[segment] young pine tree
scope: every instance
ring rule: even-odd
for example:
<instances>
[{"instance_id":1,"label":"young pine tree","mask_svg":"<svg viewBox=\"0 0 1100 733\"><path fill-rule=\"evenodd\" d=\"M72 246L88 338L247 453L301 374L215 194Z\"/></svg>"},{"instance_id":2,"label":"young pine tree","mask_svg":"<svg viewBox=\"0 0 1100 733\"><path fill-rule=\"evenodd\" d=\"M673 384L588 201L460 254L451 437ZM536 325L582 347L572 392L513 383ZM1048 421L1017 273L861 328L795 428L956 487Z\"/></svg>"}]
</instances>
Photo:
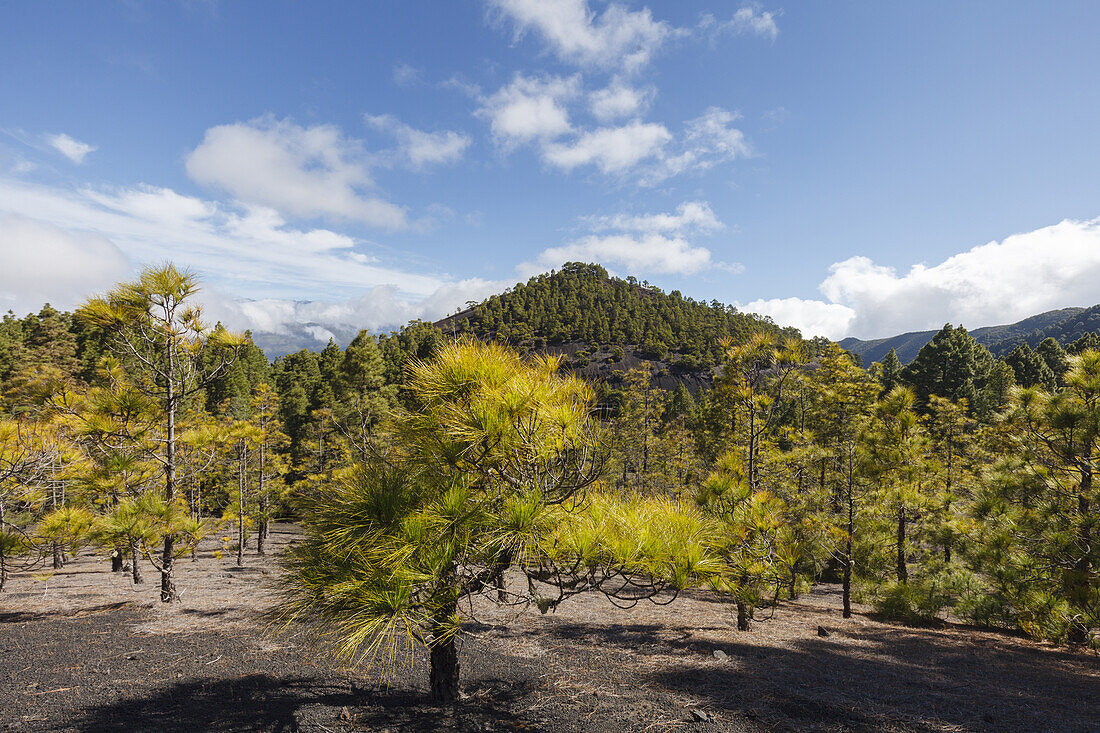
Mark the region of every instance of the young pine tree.
<instances>
[{"instance_id":1,"label":"young pine tree","mask_svg":"<svg viewBox=\"0 0 1100 733\"><path fill-rule=\"evenodd\" d=\"M535 604L544 612L567 596L589 589L630 600L653 596L667 582L681 588L709 565L702 539L706 525L699 514L666 501L628 504L604 497L582 502L583 495L599 479L603 466L590 416L591 391L583 382L556 374L557 360L548 356L524 360L501 345L461 341L442 347L434 359L410 365L407 384L414 407L396 414L391 425L397 439L388 454L375 454L343 476L304 496L299 508L308 537L288 554L281 616L285 621L304 620L335 640L346 657L380 650L391 654L400 635L430 650L432 698L447 702L459 696L459 661L456 640L461 628L460 610L473 595L497 599L499 581L512 566L521 571L525 587L506 593L510 602Z\"/></svg>"},{"instance_id":2,"label":"young pine tree","mask_svg":"<svg viewBox=\"0 0 1100 733\"><path fill-rule=\"evenodd\" d=\"M162 449L155 456L163 468L163 520L174 517L177 510L178 418L188 401L228 371L244 342L244 338L221 329L212 329L203 322L201 308L193 301L200 287L194 275L169 264L146 268L138 280L120 285L106 295L91 298L77 311L77 318L104 331L111 339L110 348L125 367L133 384L158 402L162 427L160 439ZM160 525L166 528L160 562L162 602L171 602L177 598L172 566L179 553L176 546L177 534L162 521Z\"/></svg>"}]
</instances>

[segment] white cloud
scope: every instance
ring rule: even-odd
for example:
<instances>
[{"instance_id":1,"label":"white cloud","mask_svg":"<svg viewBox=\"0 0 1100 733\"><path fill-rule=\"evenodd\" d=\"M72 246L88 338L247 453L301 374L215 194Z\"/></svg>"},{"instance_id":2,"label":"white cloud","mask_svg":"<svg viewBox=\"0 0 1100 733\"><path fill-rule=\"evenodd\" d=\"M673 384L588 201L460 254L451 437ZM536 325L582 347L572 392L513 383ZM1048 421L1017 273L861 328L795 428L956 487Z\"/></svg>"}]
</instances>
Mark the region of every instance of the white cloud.
<instances>
[{"instance_id":1,"label":"white cloud","mask_svg":"<svg viewBox=\"0 0 1100 733\"><path fill-rule=\"evenodd\" d=\"M664 125L635 121L623 126L599 128L582 134L573 141L566 143L549 143L544 148L543 159L552 165L567 170L593 163L605 174L618 174L633 168L643 160L660 156L665 145L673 138Z\"/></svg>"},{"instance_id":2,"label":"white cloud","mask_svg":"<svg viewBox=\"0 0 1100 733\"><path fill-rule=\"evenodd\" d=\"M429 132L416 129L402 122L391 115L381 115L375 116L367 114L363 116L367 123L380 130L392 133L400 145L400 154L408 165L415 169L420 169L428 165L451 163L460 160L471 143L471 139L467 135L452 131Z\"/></svg>"},{"instance_id":3,"label":"white cloud","mask_svg":"<svg viewBox=\"0 0 1100 733\"><path fill-rule=\"evenodd\" d=\"M420 70L406 63L400 63L393 66L392 78L395 84L402 87L409 86L418 83L421 79L422 75Z\"/></svg>"},{"instance_id":4,"label":"white cloud","mask_svg":"<svg viewBox=\"0 0 1100 733\"><path fill-rule=\"evenodd\" d=\"M631 273L689 274L696 273L711 264L711 252L704 247L694 246L682 237L648 233L635 234L590 235L570 243L544 250L539 257L540 264L550 267L573 261L623 265Z\"/></svg>"},{"instance_id":5,"label":"white cloud","mask_svg":"<svg viewBox=\"0 0 1100 733\"><path fill-rule=\"evenodd\" d=\"M934 265L917 264L901 275L894 268L875 264L869 257L858 256L833 264L819 288L826 300L783 299L748 303L743 308L771 314L778 322L795 324L809 333L837 337L877 338L912 331L937 329L948 322L972 328L1011 323L1038 313L1072 305L1088 306L1100 303L1100 218L1086 221L1070 220L975 247Z\"/></svg>"},{"instance_id":6,"label":"white cloud","mask_svg":"<svg viewBox=\"0 0 1100 733\"><path fill-rule=\"evenodd\" d=\"M397 327L414 318L436 320L472 299L479 300L511 284L477 279L459 281L388 267L364 249L367 243L327 229L301 230L288 226L280 214L271 208L228 206L179 194L169 189L150 187L69 191L0 177L0 310L35 311L47 300L62 308L71 308L89 295L131 275L133 265L171 261L196 271L205 284L199 298L207 307L208 320L220 320L233 329L252 330L258 344L277 350L322 346L331 335L344 343L364 327L375 331ZM238 302L226 293L252 299Z\"/></svg>"},{"instance_id":7,"label":"white cloud","mask_svg":"<svg viewBox=\"0 0 1100 733\"><path fill-rule=\"evenodd\" d=\"M778 35L779 29L775 19L779 13L772 11L763 11L758 3L752 3L737 10L729 20L724 22L719 22L710 14L704 14L700 27L713 33L727 32L736 35L756 35L774 40Z\"/></svg>"},{"instance_id":8,"label":"white cloud","mask_svg":"<svg viewBox=\"0 0 1100 733\"><path fill-rule=\"evenodd\" d=\"M60 132L59 134L47 135L45 137L47 143L74 163L79 165L84 162L85 157L92 152L98 149L97 146L92 145L76 140L68 135Z\"/></svg>"},{"instance_id":9,"label":"white cloud","mask_svg":"<svg viewBox=\"0 0 1100 733\"><path fill-rule=\"evenodd\" d=\"M553 139L571 131L572 127L565 104L579 94L580 80L576 76L567 78L552 76L539 78L526 76L517 73L510 84L502 88L490 97L482 99L478 115L489 120L493 135L497 143L508 149L520 143Z\"/></svg>"},{"instance_id":10,"label":"white cloud","mask_svg":"<svg viewBox=\"0 0 1100 733\"><path fill-rule=\"evenodd\" d=\"M370 288L359 296L342 301L300 301L273 298L245 301L233 300L218 293L207 294L208 312L234 330L252 330L254 340L272 356L301 348L320 348L331 338L346 345L362 328L376 333L394 329L414 319L436 321L460 308L469 300L480 300L507 287L511 283L472 279L442 284L424 298L410 299L393 286L383 285Z\"/></svg>"},{"instance_id":11,"label":"white cloud","mask_svg":"<svg viewBox=\"0 0 1100 733\"><path fill-rule=\"evenodd\" d=\"M12 310L18 315L39 310L46 301L60 309L71 309L90 293L104 290L129 274L130 264L127 258L113 242L98 234L75 234L49 224L16 214L0 214L0 259L5 264L0 270L0 311Z\"/></svg>"},{"instance_id":12,"label":"white cloud","mask_svg":"<svg viewBox=\"0 0 1100 733\"><path fill-rule=\"evenodd\" d=\"M517 268L523 273L533 273L542 268L555 267L570 261L596 262L624 267L629 273L692 274L709 267L735 272L741 272L740 265L715 262L709 249L692 243L687 237L691 232L708 234L724 227L706 201L692 201L681 204L674 213L633 215L623 214L587 218L582 220L594 233L559 246L546 249L539 256L536 263L526 263Z\"/></svg>"},{"instance_id":13,"label":"white cloud","mask_svg":"<svg viewBox=\"0 0 1100 733\"><path fill-rule=\"evenodd\" d=\"M652 232L681 232L687 230L695 230L707 233L723 229L724 225L716 216L708 203L704 201L689 201L679 205L674 213L635 215L620 214L589 218L585 220L593 231L619 230Z\"/></svg>"},{"instance_id":14,"label":"white cloud","mask_svg":"<svg viewBox=\"0 0 1100 733\"><path fill-rule=\"evenodd\" d=\"M270 207L297 216L335 216L389 229L399 229L408 226L405 209L379 198L363 195L362 189L372 186L366 155L358 141L347 138L333 125L317 125L304 128L288 121L263 118L249 122L221 125L208 129L201 144L187 156L186 171L196 182L224 190L245 203Z\"/></svg>"},{"instance_id":15,"label":"white cloud","mask_svg":"<svg viewBox=\"0 0 1100 733\"><path fill-rule=\"evenodd\" d=\"M445 278L411 272L381 264L368 252L371 244L324 228L301 229L288 226L282 215L269 207L224 205L181 195L173 191L146 186L135 188L66 190L0 177L0 213L20 214L71 232L74 236L99 235L113 241L135 264L173 260L197 270L206 278L243 297L348 297L366 287L393 285L406 297L427 297L446 282Z\"/></svg>"},{"instance_id":16,"label":"white cloud","mask_svg":"<svg viewBox=\"0 0 1100 733\"><path fill-rule=\"evenodd\" d=\"M770 316L779 326L793 326L799 329L804 337L822 336L835 339L843 338L848 333L856 312L844 305L792 297L788 298L754 300L739 307L742 311Z\"/></svg>"},{"instance_id":17,"label":"white cloud","mask_svg":"<svg viewBox=\"0 0 1100 733\"><path fill-rule=\"evenodd\" d=\"M853 335L888 335L897 330L938 328L948 321L973 327L1011 322L1044 311L1068 305L1088 306L1100 302L1100 218L1089 221L1065 220L1058 224L981 245L932 266L917 264L902 276L892 268L876 265L867 257L854 257L833 265L820 290L830 301L843 303L855 309L857 316L852 325Z\"/></svg>"},{"instance_id":18,"label":"white cloud","mask_svg":"<svg viewBox=\"0 0 1100 733\"><path fill-rule=\"evenodd\" d=\"M687 122L683 134L675 147L670 147L656 164L643 172L639 182L643 185L655 185L667 179L687 172L708 170L716 165L752 155L752 150L742 131L731 125L741 117L738 113L712 106L702 115Z\"/></svg>"},{"instance_id":19,"label":"white cloud","mask_svg":"<svg viewBox=\"0 0 1100 733\"><path fill-rule=\"evenodd\" d=\"M585 67L618 68L631 72L644 68L665 41L681 33L665 22L654 20L648 7L633 12L614 2L598 14L590 9L586 0L492 0L495 7L512 20L518 37L528 31L534 31L564 61Z\"/></svg>"},{"instance_id":20,"label":"white cloud","mask_svg":"<svg viewBox=\"0 0 1100 733\"><path fill-rule=\"evenodd\" d=\"M601 122L607 122L624 117L634 116L647 108L654 93L653 89L640 89L623 82L620 78L616 77L611 84L604 88L589 93L589 106L594 117Z\"/></svg>"}]
</instances>

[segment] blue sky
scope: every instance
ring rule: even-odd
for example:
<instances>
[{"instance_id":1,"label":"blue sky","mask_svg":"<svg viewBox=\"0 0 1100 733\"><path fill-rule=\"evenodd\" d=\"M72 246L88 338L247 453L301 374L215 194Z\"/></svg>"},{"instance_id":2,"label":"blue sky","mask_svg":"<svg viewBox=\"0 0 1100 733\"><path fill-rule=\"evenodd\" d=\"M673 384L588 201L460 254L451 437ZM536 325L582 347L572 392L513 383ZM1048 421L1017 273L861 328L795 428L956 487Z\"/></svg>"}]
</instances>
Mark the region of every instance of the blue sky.
<instances>
[{"instance_id":1,"label":"blue sky","mask_svg":"<svg viewBox=\"0 0 1100 733\"><path fill-rule=\"evenodd\" d=\"M1100 303L1100 107L1097 3L772 3L489 0L485 2L102 2L0 3L0 281L0 307L26 312L47 299L65 308L147 263L172 259L201 273L210 314L240 328L309 340L392 327L414 317L433 318L570 259L587 260L702 300L719 299L823 335L872 337L959 321L970 327L1011 321L1049 308Z\"/></svg>"}]
</instances>

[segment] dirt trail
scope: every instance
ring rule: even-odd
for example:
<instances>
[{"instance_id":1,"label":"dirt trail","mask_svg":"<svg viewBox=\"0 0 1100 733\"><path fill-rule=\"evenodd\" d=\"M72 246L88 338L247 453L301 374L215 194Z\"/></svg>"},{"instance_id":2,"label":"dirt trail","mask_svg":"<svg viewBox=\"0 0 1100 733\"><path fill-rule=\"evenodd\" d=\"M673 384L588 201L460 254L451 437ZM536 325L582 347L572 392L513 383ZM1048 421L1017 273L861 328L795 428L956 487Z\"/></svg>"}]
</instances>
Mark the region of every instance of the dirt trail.
<instances>
[{"instance_id":1,"label":"dirt trail","mask_svg":"<svg viewBox=\"0 0 1100 733\"><path fill-rule=\"evenodd\" d=\"M435 708L425 702L426 664L421 654L410 651L386 677L389 685L380 689L378 669L340 670L303 638L267 634L259 613L273 601L271 562L249 555L245 571L234 568L231 556L215 557L217 538L202 548L196 563L180 562L181 603L166 608L157 601L157 579L150 569L143 587L111 574L100 557L82 555L49 580L48 590L31 574L17 574L0 600L0 730L49 731L373 731L518 730L575 731L1100 731L1100 663L1095 655L1071 652L1008 635L957 627L918 629L883 623L862 613L843 621L836 588L822 585L797 601L759 612L752 633L737 633L733 608L705 592L682 597L669 606L645 604L624 611L593 595L571 599L549 615L476 604L462 645L462 672L468 698L455 708ZM272 539L275 552L295 538L293 527L278 527Z\"/></svg>"}]
</instances>

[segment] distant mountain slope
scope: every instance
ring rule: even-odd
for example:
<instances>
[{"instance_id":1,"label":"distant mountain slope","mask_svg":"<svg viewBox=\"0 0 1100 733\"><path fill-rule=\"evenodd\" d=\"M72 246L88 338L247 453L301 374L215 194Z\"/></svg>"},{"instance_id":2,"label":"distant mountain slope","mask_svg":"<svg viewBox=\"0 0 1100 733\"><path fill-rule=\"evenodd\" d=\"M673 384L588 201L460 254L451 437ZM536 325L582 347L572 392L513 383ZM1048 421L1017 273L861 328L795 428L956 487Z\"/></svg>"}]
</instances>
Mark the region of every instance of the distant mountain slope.
<instances>
[{"instance_id":1,"label":"distant mountain slope","mask_svg":"<svg viewBox=\"0 0 1100 733\"><path fill-rule=\"evenodd\" d=\"M782 329L770 320L714 301L708 304L683 297L678 291L666 292L633 279L611 278L601 265L568 263L559 271L533 277L529 281L435 324L445 333L470 333L480 337L506 341L522 347L567 355L566 365L584 376L612 381L622 372L645 361L651 362L657 374L656 382L664 386L681 381L696 386L710 381L710 369L721 360L723 338L741 342L757 331L766 330L798 337L797 329Z\"/></svg>"},{"instance_id":2,"label":"distant mountain slope","mask_svg":"<svg viewBox=\"0 0 1100 733\"><path fill-rule=\"evenodd\" d=\"M1071 343L1085 333L1100 331L1100 305L1089 308L1073 307L1050 311L1030 317L1013 324L983 327L969 331L976 341L984 345L996 356L1004 356L1019 344L1027 342L1032 348L1047 337L1054 337L1063 345ZM838 342L842 348L860 355L865 365L882 360L892 347L902 363L912 362L922 347L930 341L937 331L923 331L907 333L883 339L867 340L848 338Z\"/></svg>"}]
</instances>

